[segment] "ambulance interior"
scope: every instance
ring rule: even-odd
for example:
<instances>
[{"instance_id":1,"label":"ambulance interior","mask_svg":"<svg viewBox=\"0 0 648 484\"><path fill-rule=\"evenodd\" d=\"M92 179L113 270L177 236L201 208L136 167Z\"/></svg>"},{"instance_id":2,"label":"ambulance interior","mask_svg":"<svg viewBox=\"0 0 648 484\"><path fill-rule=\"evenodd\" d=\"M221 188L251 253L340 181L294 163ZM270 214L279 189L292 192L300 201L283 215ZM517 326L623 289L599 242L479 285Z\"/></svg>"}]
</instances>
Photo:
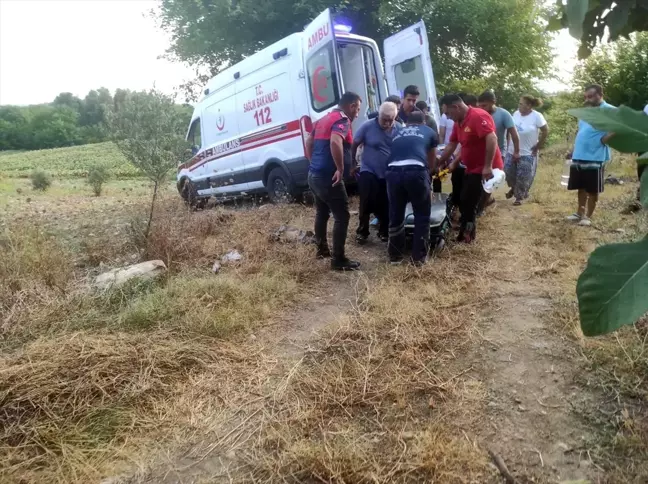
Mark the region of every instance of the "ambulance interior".
<instances>
[{"instance_id":1,"label":"ambulance interior","mask_svg":"<svg viewBox=\"0 0 648 484\"><path fill-rule=\"evenodd\" d=\"M379 82L384 82L375 60L374 51L370 45L360 43L338 40L338 56L343 85L345 90L357 93L361 96L363 102L359 117L353 123L354 132L367 120L370 113L378 111L380 104Z\"/></svg>"}]
</instances>

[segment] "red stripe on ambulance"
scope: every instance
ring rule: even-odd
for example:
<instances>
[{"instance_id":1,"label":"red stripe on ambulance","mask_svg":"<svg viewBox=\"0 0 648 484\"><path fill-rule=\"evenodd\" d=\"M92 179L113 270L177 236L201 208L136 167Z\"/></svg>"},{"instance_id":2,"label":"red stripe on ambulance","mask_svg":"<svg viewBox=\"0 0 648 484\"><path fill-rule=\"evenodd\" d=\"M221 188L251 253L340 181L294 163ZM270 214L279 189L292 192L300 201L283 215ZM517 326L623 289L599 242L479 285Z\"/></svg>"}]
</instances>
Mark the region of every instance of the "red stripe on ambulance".
<instances>
[{"instance_id":1,"label":"red stripe on ambulance","mask_svg":"<svg viewBox=\"0 0 648 484\"><path fill-rule=\"evenodd\" d=\"M290 122L236 139L226 142L204 151L194 157L186 166L182 167L193 171L208 162L239 152L257 148L286 139L290 139L301 135L300 122L298 119Z\"/></svg>"}]
</instances>

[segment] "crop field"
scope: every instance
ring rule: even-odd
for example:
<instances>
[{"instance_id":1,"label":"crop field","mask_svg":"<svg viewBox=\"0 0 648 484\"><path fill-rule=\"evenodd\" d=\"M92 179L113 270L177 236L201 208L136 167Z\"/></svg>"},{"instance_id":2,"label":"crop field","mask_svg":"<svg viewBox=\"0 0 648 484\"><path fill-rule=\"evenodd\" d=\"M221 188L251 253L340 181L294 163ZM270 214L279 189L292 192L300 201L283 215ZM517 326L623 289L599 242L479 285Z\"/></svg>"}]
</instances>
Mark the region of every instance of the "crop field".
<instances>
[{"instance_id":1,"label":"crop field","mask_svg":"<svg viewBox=\"0 0 648 484\"><path fill-rule=\"evenodd\" d=\"M128 178L140 176L137 171L123 156L112 142L78 146L25 152L10 153L0 157L0 176L12 178L27 178L33 170L38 169L44 170L54 177L59 179L85 177L90 167L94 164L100 164L106 167L114 178Z\"/></svg>"},{"instance_id":2,"label":"crop field","mask_svg":"<svg viewBox=\"0 0 648 484\"><path fill-rule=\"evenodd\" d=\"M421 269L388 266L385 246L373 236L364 247L354 244L357 199L351 198L352 219L347 244L349 256L362 262L362 270L351 274L332 273L324 260L315 260L313 246L276 235L281 226L312 230L314 208L307 205L239 201L190 212L181 201L171 181L161 190L148 241L142 237L152 190L149 181L136 177L110 144L0 156L0 483L46 483L87 484L259 482L502 484L501 463L517 483L648 483L648 326L645 321L606 337L587 339L580 333L574 286L590 252L599 244L636 240L648 231L648 214L626 210L637 188L632 157L617 157L608 170L625 183L606 187L592 227L579 227L563 220L575 207L574 194L559 187L565 150L557 146L545 152L528 202L514 208L498 189L495 203L478 222L478 239L469 246L451 240L439 256ZM167 269L157 277L101 289L94 284L97 275L146 260L162 260ZM94 196L83 179L83 165L112 162L111 179L100 196ZM34 165L52 167L53 185L45 192L33 190L27 178ZM231 251L238 251L241 260L225 262Z\"/></svg>"}]
</instances>

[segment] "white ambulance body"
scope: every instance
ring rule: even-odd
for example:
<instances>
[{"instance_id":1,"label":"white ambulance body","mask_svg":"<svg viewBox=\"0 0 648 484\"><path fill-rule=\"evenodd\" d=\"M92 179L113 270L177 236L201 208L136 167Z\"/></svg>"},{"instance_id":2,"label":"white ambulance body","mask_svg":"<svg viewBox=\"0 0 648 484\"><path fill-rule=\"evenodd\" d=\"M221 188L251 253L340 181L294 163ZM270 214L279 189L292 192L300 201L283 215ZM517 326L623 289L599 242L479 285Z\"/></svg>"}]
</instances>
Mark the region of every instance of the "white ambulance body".
<instances>
[{"instance_id":1,"label":"white ambulance body","mask_svg":"<svg viewBox=\"0 0 648 484\"><path fill-rule=\"evenodd\" d=\"M298 195L307 189L308 161L305 156L304 143L313 123L335 108L343 92L352 91L362 96L361 116L353 122L353 131L357 129L390 93L400 95L407 85L416 84L438 122L439 115L426 31L422 21L387 39L384 43L385 67L384 72L378 47L372 39L351 34L348 27L335 25L327 9L300 33L290 35L218 74L208 82L203 97L195 107L187 137L193 146L194 157L178 166L177 183L181 195L192 204L204 204L210 196L229 197L262 192L274 200Z\"/></svg>"}]
</instances>

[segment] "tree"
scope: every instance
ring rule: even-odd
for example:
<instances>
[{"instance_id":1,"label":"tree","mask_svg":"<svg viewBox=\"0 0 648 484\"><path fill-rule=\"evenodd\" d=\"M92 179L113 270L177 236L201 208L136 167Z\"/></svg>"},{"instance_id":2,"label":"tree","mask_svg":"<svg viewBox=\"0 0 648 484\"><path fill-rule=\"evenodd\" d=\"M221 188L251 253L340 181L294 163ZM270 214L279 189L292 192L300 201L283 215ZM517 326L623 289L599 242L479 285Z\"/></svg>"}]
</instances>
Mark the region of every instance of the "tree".
<instances>
[{"instance_id":1,"label":"tree","mask_svg":"<svg viewBox=\"0 0 648 484\"><path fill-rule=\"evenodd\" d=\"M75 110L67 106L61 106L41 105L31 107L31 116L29 127L32 136L30 149L39 149L54 148L79 144L80 140L79 134L78 121L79 115Z\"/></svg>"},{"instance_id":2,"label":"tree","mask_svg":"<svg viewBox=\"0 0 648 484\"><path fill-rule=\"evenodd\" d=\"M52 103L55 106L67 106L71 108L81 115L83 108L83 102L81 99L69 92L63 92L56 97Z\"/></svg>"},{"instance_id":3,"label":"tree","mask_svg":"<svg viewBox=\"0 0 648 484\"><path fill-rule=\"evenodd\" d=\"M568 28L572 36L580 40L579 58L587 58L597 44L602 41L606 33L609 33L609 41L614 41L621 37L627 37L634 32L648 31L648 2L640 0L557 0L555 13L551 19L549 25L549 30L557 30Z\"/></svg>"},{"instance_id":4,"label":"tree","mask_svg":"<svg viewBox=\"0 0 648 484\"><path fill-rule=\"evenodd\" d=\"M179 115L178 108L172 98L156 90L145 92L133 92L126 98L118 111L114 111L109 114L109 123L113 139L126 158L145 176L153 182L153 192L147 225L144 236L148 241L159 185L165 181L170 171L176 167L190 144L183 138L188 123L184 116Z\"/></svg>"},{"instance_id":5,"label":"tree","mask_svg":"<svg viewBox=\"0 0 648 484\"><path fill-rule=\"evenodd\" d=\"M541 77L546 73L551 61L549 42L542 19L545 13L539 0L407 0L398 3L388 0L362 0L357 2L316 0L312 2L281 0L241 0L234 2L227 0L162 0L157 15L160 25L172 35L172 43L167 55L198 68L206 67L211 75L289 34L301 31L315 16L329 6L338 18L343 18L354 26L354 32L375 39L380 46L385 38L422 17L426 23L437 84L441 92L450 87L453 81L469 81L486 77L491 87L495 84L504 87L523 78Z\"/></svg>"},{"instance_id":6,"label":"tree","mask_svg":"<svg viewBox=\"0 0 648 484\"><path fill-rule=\"evenodd\" d=\"M31 139L29 127L29 114L27 109L23 107L13 106L0 106L0 150L21 150L28 149L31 143Z\"/></svg>"},{"instance_id":7,"label":"tree","mask_svg":"<svg viewBox=\"0 0 648 484\"><path fill-rule=\"evenodd\" d=\"M576 68L574 75L574 82L583 87L589 84L596 83L604 87L606 99L614 105L625 105L640 111L648 102L648 33L638 33L632 35L627 39L620 39L611 44L596 48L592 54Z\"/></svg>"}]
</instances>

